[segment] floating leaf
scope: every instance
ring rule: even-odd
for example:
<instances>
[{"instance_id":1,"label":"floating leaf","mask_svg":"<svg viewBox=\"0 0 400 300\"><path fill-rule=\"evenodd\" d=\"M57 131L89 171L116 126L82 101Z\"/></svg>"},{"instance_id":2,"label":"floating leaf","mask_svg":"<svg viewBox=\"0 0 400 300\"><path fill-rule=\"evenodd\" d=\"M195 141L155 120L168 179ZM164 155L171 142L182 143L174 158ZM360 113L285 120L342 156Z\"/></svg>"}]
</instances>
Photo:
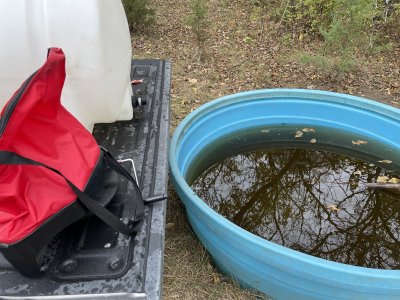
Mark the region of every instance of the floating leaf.
<instances>
[{"instance_id":1,"label":"floating leaf","mask_svg":"<svg viewBox=\"0 0 400 300\"><path fill-rule=\"evenodd\" d=\"M388 179L388 183L397 184L399 184L400 183L400 179L394 177L392 178L389 180Z\"/></svg>"},{"instance_id":2,"label":"floating leaf","mask_svg":"<svg viewBox=\"0 0 400 300\"><path fill-rule=\"evenodd\" d=\"M307 133L315 133L316 132L315 129L311 128L304 128L303 127L302 132Z\"/></svg>"},{"instance_id":3,"label":"floating leaf","mask_svg":"<svg viewBox=\"0 0 400 300\"><path fill-rule=\"evenodd\" d=\"M303 132L301 131L296 131L295 138L299 138L303 136Z\"/></svg>"},{"instance_id":4,"label":"floating leaf","mask_svg":"<svg viewBox=\"0 0 400 300\"><path fill-rule=\"evenodd\" d=\"M381 160L377 162L380 162L378 163L390 164L393 162L390 160Z\"/></svg>"},{"instance_id":5,"label":"floating leaf","mask_svg":"<svg viewBox=\"0 0 400 300\"><path fill-rule=\"evenodd\" d=\"M387 183L389 181L389 177L385 176L380 176L378 177L376 182L379 183Z\"/></svg>"},{"instance_id":6,"label":"floating leaf","mask_svg":"<svg viewBox=\"0 0 400 300\"><path fill-rule=\"evenodd\" d=\"M314 138L310 140L310 144L311 143L313 144L317 142L316 139L315 140Z\"/></svg>"},{"instance_id":7,"label":"floating leaf","mask_svg":"<svg viewBox=\"0 0 400 300\"><path fill-rule=\"evenodd\" d=\"M341 209L336 206L338 205L331 204L330 205L326 205L326 208L331 211L333 212L337 212L341 210Z\"/></svg>"},{"instance_id":8,"label":"floating leaf","mask_svg":"<svg viewBox=\"0 0 400 300\"><path fill-rule=\"evenodd\" d=\"M356 141L352 141L352 144L355 145L364 145L368 144L368 141L358 140Z\"/></svg>"}]
</instances>

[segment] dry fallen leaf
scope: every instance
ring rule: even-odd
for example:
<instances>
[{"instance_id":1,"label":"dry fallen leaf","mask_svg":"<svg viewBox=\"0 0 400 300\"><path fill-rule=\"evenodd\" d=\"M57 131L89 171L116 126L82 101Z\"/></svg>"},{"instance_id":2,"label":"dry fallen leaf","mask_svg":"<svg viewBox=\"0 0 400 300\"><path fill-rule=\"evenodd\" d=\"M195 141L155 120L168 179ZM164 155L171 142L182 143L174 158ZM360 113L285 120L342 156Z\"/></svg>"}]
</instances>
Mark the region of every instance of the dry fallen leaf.
<instances>
[{"instance_id":1,"label":"dry fallen leaf","mask_svg":"<svg viewBox=\"0 0 400 300\"><path fill-rule=\"evenodd\" d=\"M214 284L216 284L220 283L220 279L218 274L214 273L211 275L213 276L213 280Z\"/></svg>"},{"instance_id":2,"label":"dry fallen leaf","mask_svg":"<svg viewBox=\"0 0 400 300\"><path fill-rule=\"evenodd\" d=\"M360 176L362 175L362 172L359 170L357 171L356 171L352 174Z\"/></svg>"},{"instance_id":3,"label":"dry fallen leaf","mask_svg":"<svg viewBox=\"0 0 400 300\"><path fill-rule=\"evenodd\" d=\"M390 160L381 160L377 162L387 164L389 164L393 162Z\"/></svg>"},{"instance_id":4,"label":"dry fallen leaf","mask_svg":"<svg viewBox=\"0 0 400 300\"><path fill-rule=\"evenodd\" d=\"M311 128L304 128L303 127L302 132L307 133L315 133L315 129Z\"/></svg>"},{"instance_id":5,"label":"dry fallen leaf","mask_svg":"<svg viewBox=\"0 0 400 300\"><path fill-rule=\"evenodd\" d=\"M331 211L333 212L337 212L341 210L341 209L336 206L338 205L331 204L330 205L326 205L326 208Z\"/></svg>"},{"instance_id":6,"label":"dry fallen leaf","mask_svg":"<svg viewBox=\"0 0 400 300\"><path fill-rule=\"evenodd\" d=\"M301 131L296 131L295 138L299 138L303 136L303 132Z\"/></svg>"},{"instance_id":7,"label":"dry fallen leaf","mask_svg":"<svg viewBox=\"0 0 400 300\"><path fill-rule=\"evenodd\" d=\"M175 226L175 223L167 223L165 226L167 229L172 228Z\"/></svg>"},{"instance_id":8,"label":"dry fallen leaf","mask_svg":"<svg viewBox=\"0 0 400 300\"><path fill-rule=\"evenodd\" d=\"M193 84L198 82L198 80L194 78L192 78L188 80L188 82Z\"/></svg>"},{"instance_id":9,"label":"dry fallen leaf","mask_svg":"<svg viewBox=\"0 0 400 300\"><path fill-rule=\"evenodd\" d=\"M387 183L389 179L389 177L385 176L380 176L378 177L376 182L379 183Z\"/></svg>"},{"instance_id":10,"label":"dry fallen leaf","mask_svg":"<svg viewBox=\"0 0 400 300\"><path fill-rule=\"evenodd\" d=\"M352 144L355 145L364 145L368 144L368 141L358 140L356 141L352 141Z\"/></svg>"}]
</instances>

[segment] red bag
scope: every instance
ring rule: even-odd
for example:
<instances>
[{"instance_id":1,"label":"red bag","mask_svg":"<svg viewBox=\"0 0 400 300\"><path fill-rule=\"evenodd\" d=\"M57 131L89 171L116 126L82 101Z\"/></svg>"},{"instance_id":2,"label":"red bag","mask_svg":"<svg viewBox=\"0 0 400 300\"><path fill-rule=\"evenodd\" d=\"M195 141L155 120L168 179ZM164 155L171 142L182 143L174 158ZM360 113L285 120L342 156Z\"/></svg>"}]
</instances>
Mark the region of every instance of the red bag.
<instances>
[{"instance_id":1,"label":"red bag","mask_svg":"<svg viewBox=\"0 0 400 300\"><path fill-rule=\"evenodd\" d=\"M5 257L25 276L38 276L42 274L37 262L37 256L41 249L45 245L59 232L67 226L85 216L90 212L99 217L115 230L129 235L135 231L104 207L114 195L118 186L117 172L128 178L139 189L132 177L106 150L100 148L92 135L59 102L65 78L65 58L61 49L52 48L44 65L27 79L8 102L1 113L0 126L0 249ZM137 200L137 212L134 222L143 218L143 198Z\"/></svg>"}]
</instances>

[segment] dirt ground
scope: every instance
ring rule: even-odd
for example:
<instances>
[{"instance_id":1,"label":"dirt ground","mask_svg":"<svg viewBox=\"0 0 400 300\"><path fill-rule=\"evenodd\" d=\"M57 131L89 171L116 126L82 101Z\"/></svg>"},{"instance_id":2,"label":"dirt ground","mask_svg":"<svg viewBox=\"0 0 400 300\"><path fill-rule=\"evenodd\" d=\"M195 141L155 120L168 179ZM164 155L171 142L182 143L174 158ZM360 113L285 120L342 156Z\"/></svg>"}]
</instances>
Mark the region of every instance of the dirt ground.
<instances>
[{"instance_id":1,"label":"dirt ground","mask_svg":"<svg viewBox=\"0 0 400 300\"><path fill-rule=\"evenodd\" d=\"M310 66L301 65L296 54L299 50L311 53L320 46L314 41L283 38L282 26L267 17L262 31L260 14L249 0L207 0L209 25L205 47L205 61L200 63L196 44L190 28L184 22L190 11L190 0L152 0L152 4L156 11L156 25L145 35L133 34L134 58L163 58L172 60L171 123L171 132L187 114L202 104L218 97L236 92L254 89L283 87L294 88L320 89L357 95L387 103L394 106L400 107L400 45L398 44L388 52L360 58L361 64L352 73L335 76L325 74ZM183 205L170 185L170 190L167 215L163 299L264 299L265 297L253 292L241 289L233 281L222 275L215 269L209 256L200 244L187 221Z\"/></svg>"}]
</instances>

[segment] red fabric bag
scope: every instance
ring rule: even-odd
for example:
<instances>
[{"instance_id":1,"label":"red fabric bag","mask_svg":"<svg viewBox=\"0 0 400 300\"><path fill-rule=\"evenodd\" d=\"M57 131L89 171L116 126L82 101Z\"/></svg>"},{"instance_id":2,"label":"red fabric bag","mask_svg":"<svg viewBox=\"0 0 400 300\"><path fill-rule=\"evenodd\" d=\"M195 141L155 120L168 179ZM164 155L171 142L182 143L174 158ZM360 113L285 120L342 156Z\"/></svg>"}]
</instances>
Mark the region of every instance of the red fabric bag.
<instances>
[{"instance_id":1,"label":"red fabric bag","mask_svg":"<svg viewBox=\"0 0 400 300\"><path fill-rule=\"evenodd\" d=\"M8 102L1 113L0 126L0 249L5 257L22 273L27 276L39 276L41 273L37 264L37 255L41 248L56 234L70 224L85 216L89 212L99 217L114 229L125 234L133 233L133 229L121 221L104 207L116 192L117 186L116 171L134 182L132 176L120 166L108 152L100 148L92 135L59 102L65 78L65 57L61 49L52 48L44 65L27 79ZM143 216L143 199L138 199L136 221ZM107 180L111 180L115 184L108 184L103 194L107 199L97 196Z\"/></svg>"}]
</instances>

